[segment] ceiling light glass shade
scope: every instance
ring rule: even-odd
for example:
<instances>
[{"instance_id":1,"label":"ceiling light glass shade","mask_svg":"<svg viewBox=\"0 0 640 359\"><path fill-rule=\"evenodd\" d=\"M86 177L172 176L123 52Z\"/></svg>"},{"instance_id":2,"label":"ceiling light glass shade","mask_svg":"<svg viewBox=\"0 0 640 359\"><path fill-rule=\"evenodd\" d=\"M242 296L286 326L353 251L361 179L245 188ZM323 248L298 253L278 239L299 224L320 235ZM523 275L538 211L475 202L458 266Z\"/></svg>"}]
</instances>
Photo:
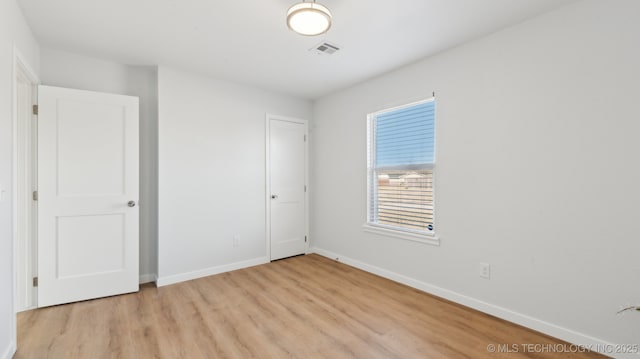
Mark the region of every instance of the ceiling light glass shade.
<instances>
[{"instance_id":1,"label":"ceiling light glass shade","mask_svg":"<svg viewBox=\"0 0 640 359\"><path fill-rule=\"evenodd\" d=\"M328 31L331 26L331 12L325 6L312 2L301 2L290 7L287 13L287 24L290 29L302 35L309 36L319 35Z\"/></svg>"}]
</instances>

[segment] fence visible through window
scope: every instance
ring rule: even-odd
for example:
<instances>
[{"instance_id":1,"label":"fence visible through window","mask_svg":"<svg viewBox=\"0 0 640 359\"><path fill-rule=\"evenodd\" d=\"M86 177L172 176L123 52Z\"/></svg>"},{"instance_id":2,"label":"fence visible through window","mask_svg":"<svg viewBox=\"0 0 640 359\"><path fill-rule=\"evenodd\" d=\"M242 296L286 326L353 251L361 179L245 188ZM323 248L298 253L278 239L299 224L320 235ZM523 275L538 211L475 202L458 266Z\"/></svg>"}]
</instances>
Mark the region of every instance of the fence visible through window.
<instances>
[{"instance_id":1,"label":"fence visible through window","mask_svg":"<svg viewBox=\"0 0 640 359\"><path fill-rule=\"evenodd\" d=\"M424 231L433 225L433 171L383 171L378 173L377 194L378 223L394 226Z\"/></svg>"}]
</instances>

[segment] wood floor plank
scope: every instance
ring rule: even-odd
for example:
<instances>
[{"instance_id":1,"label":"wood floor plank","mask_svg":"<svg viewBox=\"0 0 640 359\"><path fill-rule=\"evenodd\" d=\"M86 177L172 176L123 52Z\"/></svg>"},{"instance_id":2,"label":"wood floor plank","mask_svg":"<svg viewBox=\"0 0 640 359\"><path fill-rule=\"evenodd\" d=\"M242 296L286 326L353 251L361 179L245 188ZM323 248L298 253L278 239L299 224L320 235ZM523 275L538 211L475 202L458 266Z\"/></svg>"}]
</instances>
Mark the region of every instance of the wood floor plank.
<instances>
[{"instance_id":1,"label":"wood floor plank","mask_svg":"<svg viewBox=\"0 0 640 359\"><path fill-rule=\"evenodd\" d=\"M415 358L555 358L559 354L527 352L493 353L486 350L488 344L516 344L567 345L558 340L317 255L307 255L159 288L146 284L136 293L28 311L18 314L18 349L15 359L48 358L53 359L116 358L201 359L214 358L361 358L366 359ZM597 353L565 353L562 358L605 358Z\"/></svg>"}]
</instances>

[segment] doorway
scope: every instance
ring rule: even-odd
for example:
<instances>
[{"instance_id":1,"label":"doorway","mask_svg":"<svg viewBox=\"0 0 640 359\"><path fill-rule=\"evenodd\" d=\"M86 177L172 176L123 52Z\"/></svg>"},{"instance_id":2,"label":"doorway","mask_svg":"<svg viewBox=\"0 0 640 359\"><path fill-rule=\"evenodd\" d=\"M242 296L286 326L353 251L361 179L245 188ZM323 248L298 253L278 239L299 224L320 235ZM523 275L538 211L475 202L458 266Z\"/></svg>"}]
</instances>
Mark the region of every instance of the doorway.
<instances>
[{"instance_id":1,"label":"doorway","mask_svg":"<svg viewBox=\"0 0 640 359\"><path fill-rule=\"evenodd\" d=\"M14 201L14 247L16 291L15 300L15 311L19 312L37 307L37 289L36 285L37 269L37 237L36 233L37 213L37 208L34 196L37 184L37 123L35 114L37 99L38 78L16 49L15 51L14 64L14 171L13 185Z\"/></svg>"},{"instance_id":2,"label":"doorway","mask_svg":"<svg viewBox=\"0 0 640 359\"><path fill-rule=\"evenodd\" d=\"M308 146L308 122L304 120L272 115L267 115L266 122L266 177L267 249L271 261L306 253L308 246Z\"/></svg>"},{"instance_id":3,"label":"doorway","mask_svg":"<svg viewBox=\"0 0 640 359\"><path fill-rule=\"evenodd\" d=\"M41 307L137 291L139 280L138 256L139 240L138 208L139 186L139 136L138 132L139 112L138 98L134 97L38 85L38 80L16 54L14 103L14 244L15 312Z\"/></svg>"}]
</instances>

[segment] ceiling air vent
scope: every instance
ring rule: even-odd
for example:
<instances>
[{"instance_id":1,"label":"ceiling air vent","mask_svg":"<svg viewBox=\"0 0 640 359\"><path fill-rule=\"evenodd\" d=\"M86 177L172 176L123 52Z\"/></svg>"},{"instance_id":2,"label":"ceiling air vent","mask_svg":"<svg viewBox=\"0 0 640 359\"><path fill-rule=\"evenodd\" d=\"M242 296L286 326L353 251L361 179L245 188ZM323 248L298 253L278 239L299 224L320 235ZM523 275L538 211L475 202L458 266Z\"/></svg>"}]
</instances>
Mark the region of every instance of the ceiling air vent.
<instances>
[{"instance_id":1,"label":"ceiling air vent","mask_svg":"<svg viewBox=\"0 0 640 359\"><path fill-rule=\"evenodd\" d=\"M315 46L311 49L310 50L315 52L319 54L328 55L334 54L336 52L340 50L340 48L338 45L332 44L328 42L321 42L321 43Z\"/></svg>"}]
</instances>

